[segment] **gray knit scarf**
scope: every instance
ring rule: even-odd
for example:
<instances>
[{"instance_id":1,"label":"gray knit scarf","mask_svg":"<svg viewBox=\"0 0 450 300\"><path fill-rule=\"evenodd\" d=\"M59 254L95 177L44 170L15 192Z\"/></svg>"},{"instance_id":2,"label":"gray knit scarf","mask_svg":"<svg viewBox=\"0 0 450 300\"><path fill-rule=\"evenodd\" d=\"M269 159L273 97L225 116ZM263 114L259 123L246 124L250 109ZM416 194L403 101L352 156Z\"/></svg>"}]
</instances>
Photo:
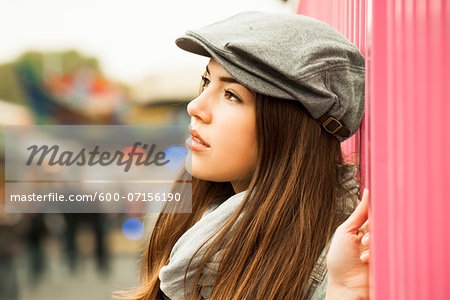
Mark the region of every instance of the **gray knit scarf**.
<instances>
[{"instance_id":1,"label":"gray knit scarf","mask_svg":"<svg viewBox=\"0 0 450 300\"><path fill-rule=\"evenodd\" d=\"M184 274L189 261L196 251L217 229L223 225L239 206L244 198L247 191L243 191L230 197L224 202L220 203L220 199L216 199L215 203L209 206L199 221L183 234L175 244L170 254L170 260L168 264L161 269L159 274L160 284L160 289L172 300L184 300ZM191 291L195 273L206 250L212 239L197 253L191 263L190 268L187 274L187 279L188 295ZM209 272L213 274L217 271L218 261L213 259L213 261L206 264L203 275ZM209 282L199 282L205 287L203 297L208 298L212 288L213 280ZM220 251L213 257L219 255Z\"/></svg>"}]
</instances>

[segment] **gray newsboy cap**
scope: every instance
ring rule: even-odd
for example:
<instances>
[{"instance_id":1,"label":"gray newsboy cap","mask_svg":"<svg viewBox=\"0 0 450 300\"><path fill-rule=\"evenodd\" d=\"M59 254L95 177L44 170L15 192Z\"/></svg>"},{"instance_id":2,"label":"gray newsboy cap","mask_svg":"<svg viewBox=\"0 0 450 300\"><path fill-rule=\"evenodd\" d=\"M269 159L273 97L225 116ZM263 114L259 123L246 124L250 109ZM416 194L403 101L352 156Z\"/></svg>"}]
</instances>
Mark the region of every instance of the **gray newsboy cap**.
<instances>
[{"instance_id":1,"label":"gray newsboy cap","mask_svg":"<svg viewBox=\"0 0 450 300\"><path fill-rule=\"evenodd\" d=\"M365 61L360 51L340 33L330 25L307 16L291 14L278 14L252 11L240 13L197 30L188 31L176 40L176 44L186 51L213 58L231 75L244 86L259 93L279 98L299 101L308 111L312 117L320 122L325 130L331 133L342 142L356 132L360 124L364 110Z\"/></svg>"}]
</instances>

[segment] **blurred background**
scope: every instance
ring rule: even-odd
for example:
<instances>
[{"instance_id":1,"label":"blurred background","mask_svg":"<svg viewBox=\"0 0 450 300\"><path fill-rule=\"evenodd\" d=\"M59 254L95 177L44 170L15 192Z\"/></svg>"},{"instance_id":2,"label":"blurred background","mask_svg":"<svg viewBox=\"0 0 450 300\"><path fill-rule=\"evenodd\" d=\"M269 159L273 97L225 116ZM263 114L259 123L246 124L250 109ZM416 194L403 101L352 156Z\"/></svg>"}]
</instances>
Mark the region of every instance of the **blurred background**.
<instances>
[{"instance_id":1,"label":"blurred background","mask_svg":"<svg viewBox=\"0 0 450 300\"><path fill-rule=\"evenodd\" d=\"M189 121L185 106L197 93L201 75L208 59L184 52L175 46L174 40L186 30L200 27L244 10L257 10L277 12L295 12L299 1L265 0L192 1L188 0L155 1L133 0L126 1L106 0L0 0L0 300L32 299L36 300L66 299L110 299L113 291L132 288L138 284L140 254L150 234L156 215L96 214L6 214L4 208L4 125L113 124L130 124L187 125Z\"/></svg>"}]
</instances>

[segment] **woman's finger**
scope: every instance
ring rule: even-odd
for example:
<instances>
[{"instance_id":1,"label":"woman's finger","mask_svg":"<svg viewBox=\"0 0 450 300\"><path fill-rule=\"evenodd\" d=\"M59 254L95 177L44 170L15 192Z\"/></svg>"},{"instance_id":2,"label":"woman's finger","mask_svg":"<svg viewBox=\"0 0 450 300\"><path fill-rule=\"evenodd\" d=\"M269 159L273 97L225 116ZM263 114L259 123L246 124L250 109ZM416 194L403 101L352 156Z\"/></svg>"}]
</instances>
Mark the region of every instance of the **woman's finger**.
<instances>
[{"instance_id":1,"label":"woman's finger","mask_svg":"<svg viewBox=\"0 0 450 300\"><path fill-rule=\"evenodd\" d=\"M363 196L361 201L354 211L347 220L343 223L344 227L347 231L355 231L362 227L364 223L368 220L369 196L369 191L366 189L364 189Z\"/></svg>"},{"instance_id":2,"label":"woman's finger","mask_svg":"<svg viewBox=\"0 0 450 300\"><path fill-rule=\"evenodd\" d=\"M366 233L363 237L361 241L362 246L367 247L369 247L370 238L369 233Z\"/></svg>"},{"instance_id":3,"label":"woman's finger","mask_svg":"<svg viewBox=\"0 0 450 300\"><path fill-rule=\"evenodd\" d=\"M360 260L364 263L370 262L369 261L370 254L369 256L369 250L367 250L363 252L362 253L360 257Z\"/></svg>"},{"instance_id":4,"label":"woman's finger","mask_svg":"<svg viewBox=\"0 0 450 300\"><path fill-rule=\"evenodd\" d=\"M367 220L364 224L364 225L360 227L357 231L357 234L358 238L362 239L368 232L369 234L369 220Z\"/></svg>"}]
</instances>

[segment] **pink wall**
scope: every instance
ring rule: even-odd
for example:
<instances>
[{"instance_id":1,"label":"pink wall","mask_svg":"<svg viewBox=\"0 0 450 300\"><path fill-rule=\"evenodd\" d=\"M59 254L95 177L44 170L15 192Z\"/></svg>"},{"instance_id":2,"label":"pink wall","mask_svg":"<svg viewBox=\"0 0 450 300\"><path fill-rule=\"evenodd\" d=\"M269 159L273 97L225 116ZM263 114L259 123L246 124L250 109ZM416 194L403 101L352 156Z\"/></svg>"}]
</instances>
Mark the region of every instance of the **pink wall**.
<instances>
[{"instance_id":1,"label":"pink wall","mask_svg":"<svg viewBox=\"0 0 450 300\"><path fill-rule=\"evenodd\" d=\"M371 230L373 234L371 271L372 279L371 299L382 300L439 300L450 299L450 97L450 0L374 0L370 1L334 0L300 0L299 12L324 20L336 27L366 53L366 114L363 122L361 146L351 142L342 146L347 151L361 147L366 183L371 191ZM366 35L365 19L371 20Z\"/></svg>"}]
</instances>

